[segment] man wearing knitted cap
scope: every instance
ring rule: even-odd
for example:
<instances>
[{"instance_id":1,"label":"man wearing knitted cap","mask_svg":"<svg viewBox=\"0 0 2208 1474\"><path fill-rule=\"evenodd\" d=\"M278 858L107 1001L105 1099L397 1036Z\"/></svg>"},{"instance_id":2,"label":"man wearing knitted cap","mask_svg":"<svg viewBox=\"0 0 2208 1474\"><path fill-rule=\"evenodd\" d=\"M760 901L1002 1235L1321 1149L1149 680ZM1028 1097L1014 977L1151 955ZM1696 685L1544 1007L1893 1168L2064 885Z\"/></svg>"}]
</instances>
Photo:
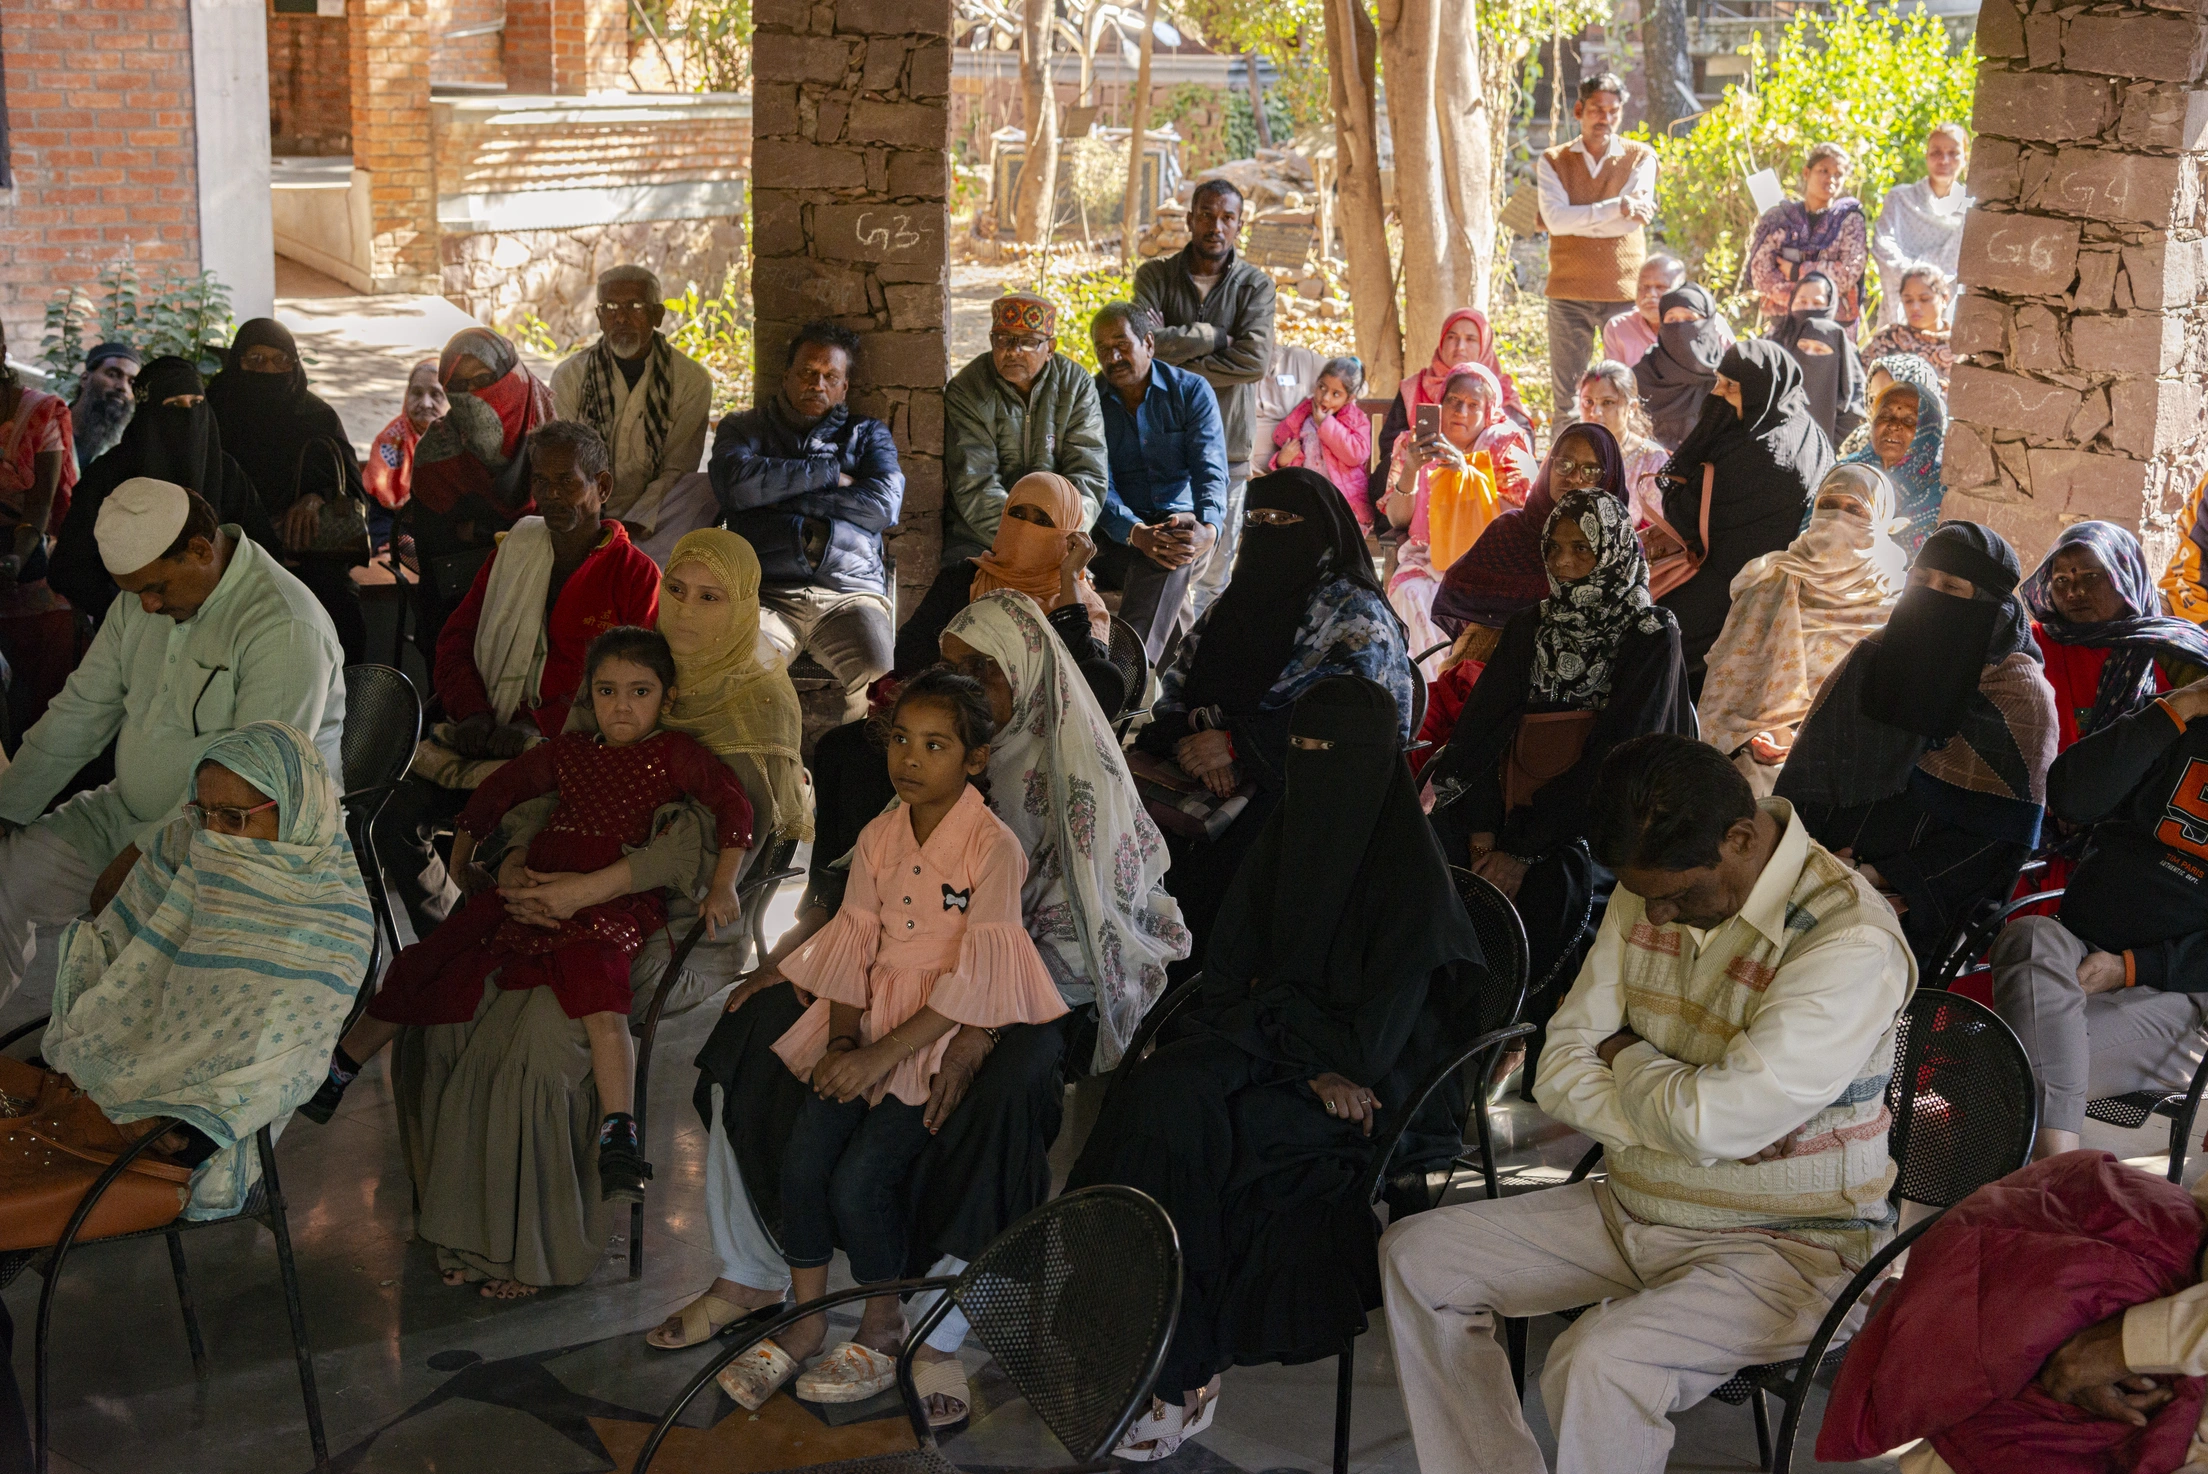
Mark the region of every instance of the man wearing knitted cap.
<instances>
[{"instance_id":1,"label":"man wearing knitted cap","mask_svg":"<svg viewBox=\"0 0 2208 1474\"><path fill-rule=\"evenodd\" d=\"M1107 479L1105 441L1099 400L1092 377L1071 358L1057 351L1056 307L1047 299L1026 292L999 297L991 306L990 351L973 359L949 384L944 396L949 484L944 519L943 565L982 554L992 546L1010 488L1026 474L1041 471L1064 475L1082 493L1085 532L1103 506Z\"/></svg>"},{"instance_id":2,"label":"man wearing knitted cap","mask_svg":"<svg viewBox=\"0 0 2208 1474\"><path fill-rule=\"evenodd\" d=\"M340 737L344 713L341 654L332 621L308 589L233 524L220 524L206 500L174 483L141 477L121 482L102 504L94 531L100 556L121 592L110 606L89 651L0 778L0 1001L11 993L35 952L35 934L104 908L143 850L189 799L199 757L214 740L254 721L275 719L312 734L333 775L341 774ZM116 779L45 812L54 795L113 738Z\"/></svg>"}]
</instances>

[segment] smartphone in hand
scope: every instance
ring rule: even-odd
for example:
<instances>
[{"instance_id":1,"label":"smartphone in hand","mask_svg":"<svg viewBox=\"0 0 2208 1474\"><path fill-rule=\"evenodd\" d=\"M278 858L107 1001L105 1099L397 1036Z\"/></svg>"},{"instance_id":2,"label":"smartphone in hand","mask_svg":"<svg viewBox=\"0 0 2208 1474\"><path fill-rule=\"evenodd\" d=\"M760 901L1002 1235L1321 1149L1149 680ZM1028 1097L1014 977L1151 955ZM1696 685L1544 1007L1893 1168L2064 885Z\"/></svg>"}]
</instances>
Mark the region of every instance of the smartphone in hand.
<instances>
[{"instance_id":1,"label":"smartphone in hand","mask_svg":"<svg viewBox=\"0 0 2208 1474\"><path fill-rule=\"evenodd\" d=\"M1439 434L1439 405L1432 402L1418 405L1415 412L1414 430L1415 436L1420 439L1427 439Z\"/></svg>"}]
</instances>

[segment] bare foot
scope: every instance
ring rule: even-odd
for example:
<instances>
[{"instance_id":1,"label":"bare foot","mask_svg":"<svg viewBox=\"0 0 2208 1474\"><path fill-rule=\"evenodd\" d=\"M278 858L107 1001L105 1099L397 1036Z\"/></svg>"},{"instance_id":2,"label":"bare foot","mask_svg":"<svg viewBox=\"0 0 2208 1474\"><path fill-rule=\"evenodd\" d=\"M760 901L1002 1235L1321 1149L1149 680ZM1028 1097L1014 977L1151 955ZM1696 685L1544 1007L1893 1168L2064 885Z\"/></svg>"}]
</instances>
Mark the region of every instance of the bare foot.
<instances>
[{"instance_id":1,"label":"bare foot","mask_svg":"<svg viewBox=\"0 0 2208 1474\"><path fill-rule=\"evenodd\" d=\"M485 1282L479 1292L483 1298L504 1301L522 1300L538 1294L540 1287L529 1285L513 1280L491 1280Z\"/></svg>"},{"instance_id":2,"label":"bare foot","mask_svg":"<svg viewBox=\"0 0 2208 1474\"><path fill-rule=\"evenodd\" d=\"M957 1398L943 1393L931 1393L924 1401L924 1410L932 1423L952 1422L970 1415L970 1405ZM915 1351L915 1361L921 1363L936 1363L957 1360L957 1353L941 1351L923 1342Z\"/></svg>"},{"instance_id":3,"label":"bare foot","mask_svg":"<svg viewBox=\"0 0 2208 1474\"><path fill-rule=\"evenodd\" d=\"M448 1287L458 1288L463 1287L468 1283L466 1271L461 1269L447 1269L442 1271L440 1277L443 1284Z\"/></svg>"}]
</instances>

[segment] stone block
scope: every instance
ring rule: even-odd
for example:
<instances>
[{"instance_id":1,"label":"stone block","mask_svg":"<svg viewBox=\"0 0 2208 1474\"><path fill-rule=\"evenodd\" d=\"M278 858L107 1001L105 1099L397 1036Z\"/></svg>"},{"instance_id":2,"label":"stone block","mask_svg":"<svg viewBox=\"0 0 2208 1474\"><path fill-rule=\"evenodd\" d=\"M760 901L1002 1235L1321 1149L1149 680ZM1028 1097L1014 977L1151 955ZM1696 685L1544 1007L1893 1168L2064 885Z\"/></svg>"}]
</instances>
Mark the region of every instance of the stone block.
<instances>
[{"instance_id":1,"label":"stone block","mask_svg":"<svg viewBox=\"0 0 2208 1474\"><path fill-rule=\"evenodd\" d=\"M803 256L761 257L753 268L753 297L758 315L803 320L820 317L846 318L867 313L867 274L863 268L840 265Z\"/></svg>"},{"instance_id":2,"label":"stone block","mask_svg":"<svg viewBox=\"0 0 2208 1474\"><path fill-rule=\"evenodd\" d=\"M2121 258L2119 253L2112 249L2082 250L2079 260L2079 278L2073 297L2073 304L2078 310L2090 312L2105 312L2114 301L2116 279Z\"/></svg>"},{"instance_id":3,"label":"stone block","mask_svg":"<svg viewBox=\"0 0 2208 1474\"><path fill-rule=\"evenodd\" d=\"M753 250L761 257L803 255L806 248L802 205L794 192L755 186L752 192Z\"/></svg>"},{"instance_id":4,"label":"stone block","mask_svg":"<svg viewBox=\"0 0 2208 1474\"><path fill-rule=\"evenodd\" d=\"M951 57L949 45L940 41L928 41L913 48L911 66L906 85L907 96L922 101L947 101L950 91Z\"/></svg>"},{"instance_id":5,"label":"stone block","mask_svg":"<svg viewBox=\"0 0 2208 1474\"><path fill-rule=\"evenodd\" d=\"M2181 240L2157 231L2142 241L2123 246L2125 269L2136 305L2145 308L2178 307L2192 305L2204 280L2208 280L2208 242Z\"/></svg>"},{"instance_id":6,"label":"stone block","mask_svg":"<svg viewBox=\"0 0 2208 1474\"><path fill-rule=\"evenodd\" d=\"M945 447L943 394L924 390L917 390L913 393L909 409L909 420L912 449L923 454L941 455Z\"/></svg>"},{"instance_id":7,"label":"stone block","mask_svg":"<svg viewBox=\"0 0 2208 1474\"><path fill-rule=\"evenodd\" d=\"M2118 116L2117 84L2105 78L2058 73L2010 72L1991 64L1980 67L1973 116L1974 126L1982 132L2010 138L2063 142L2098 138Z\"/></svg>"},{"instance_id":8,"label":"stone block","mask_svg":"<svg viewBox=\"0 0 2208 1474\"><path fill-rule=\"evenodd\" d=\"M2062 27L2060 16L2051 12L2042 11L2029 14L2024 18L2024 25L2028 66L2035 70L2043 70L2059 64Z\"/></svg>"},{"instance_id":9,"label":"stone block","mask_svg":"<svg viewBox=\"0 0 2208 1474\"><path fill-rule=\"evenodd\" d=\"M2031 495L2030 470L2024 442L2020 440L2005 440L1997 438L1994 444L1995 459L2001 470L2003 481L2015 485L2025 495Z\"/></svg>"},{"instance_id":10,"label":"stone block","mask_svg":"<svg viewBox=\"0 0 2208 1474\"><path fill-rule=\"evenodd\" d=\"M902 35L906 34L949 35L952 7L951 0L837 0L834 9L836 31L846 34Z\"/></svg>"},{"instance_id":11,"label":"stone block","mask_svg":"<svg viewBox=\"0 0 2208 1474\"><path fill-rule=\"evenodd\" d=\"M772 83L761 81L754 84L752 131L754 140L796 136L799 130L798 89L794 83Z\"/></svg>"},{"instance_id":12,"label":"stone block","mask_svg":"<svg viewBox=\"0 0 2208 1474\"><path fill-rule=\"evenodd\" d=\"M2041 507L2069 519L2104 518L2126 523L2137 521L2152 469L2146 462L2110 453L2035 447L2028 452L2034 497Z\"/></svg>"},{"instance_id":13,"label":"stone block","mask_svg":"<svg viewBox=\"0 0 2208 1474\"><path fill-rule=\"evenodd\" d=\"M929 264L935 269L930 277L901 279L928 279L941 271L945 256L945 220L942 210L869 203L817 206L812 215L812 236L815 253L828 259Z\"/></svg>"},{"instance_id":14,"label":"stone block","mask_svg":"<svg viewBox=\"0 0 2208 1474\"><path fill-rule=\"evenodd\" d=\"M2208 137L2208 90L2141 83L2125 89L2117 140L2128 147L2159 150L2191 150L2199 148Z\"/></svg>"},{"instance_id":15,"label":"stone block","mask_svg":"<svg viewBox=\"0 0 2208 1474\"><path fill-rule=\"evenodd\" d=\"M2020 158L2019 202L2028 207L2038 195L2053 169L2056 159L2055 149L2042 145L2024 145Z\"/></svg>"},{"instance_id":16,"label":"stone block","mask_svg":"<svg viewBox=\"0 0 2208 1474\"><path fill-rule=\"evenodd\" d=\"M866 377L875 384L939 390L948 380L945 338L940 326L929 330L876 332L863 335L861 354Z\"/></svg>"},{"instance_id":17,"label":"stone block","mask_svg":"<svg viewBox=\"0 0 2208 1474\"><path fill-rule=\"evenodd\" d=\"M2023 371L2049 373L2058 372L2065 367L2060 322L2053 312L2041 305L2031 304L2020 308L2014 317L2007 366Z\"/></svg>"},{"instance_id":18,"label":"stone block","mask_svg":"<svg viewBox=\"0 0 2208 1474\"><path fill-rule=\"evenodd\" d=\"M1956 309L1950 344L1952 351L1958 356L1989 352L2007 354L2008 335L2012 311L2006 304L1982 294L1973 293L1963 296Z\"/></svg>"},{"instance_id":19,"label":"stone block","mask_svg":"<svg viewBox=\"0 0 2208 1474\"><path fill-rule=\"evenodd\" d=\"M1994 461L1979 433L1968 425L1951 424L1944 440L1942 467L1942 486L1950 489L1978 487L1994 480L1996 473Z\"/></svg>"},{"instance_id":20,"label":"stone block","mask_svg":"<svg viewBox=\"0 0 2208 1474\"><path fill-rule=\"evenodd\" d=\"M813 141L824 145L842 142L846 120L850 111L850 104L839 97L825 97L819 100L815 109L811 137Z\"/></svg>"},{"instance_id":21,"label":"stone block","mask_svg":"<svg viewBox=\"0 0 2208 1474\"><path fill-rule=\"evenodd\" d=\"M1942 520L1971 520L1993 529L2017 548L2027 564L2032 563L2050 546L2063 527L2061 516L2029 498L2019 497L2004 484L1951 493L1942 502Z\"/></svg>"},{"instance_id":22,"label":"stone block","mask_svg":"<svg viewBox=\"0 0 2208 1474\"><path fill-rule=\"evenodd\" d=\"M755 32L760 33L755 39L763 39L763 33L777 30L802 32L808 28L810 13L809 0L754 0L753 13Z\"/></svg>"},{"instance_id":23,"label":"stone block","mask_svg":"<svg viewBox=\"0 0 2208 1474\"><path fill-rule=\"evenodd\" d=\"M2208 27L2188 16L2150 16L2130 12L2118 14L2086 14L2072 17L2063 33L2062 64L2068 70L2133 78L2185 82L2197 80L2208 61Z\"/></svg>"},{"instance_id":24,"label":"stone block","mask_svg":"<svg viewBox=\"0 0 2208 1474\"><path fill-rule=\"evenodd\" d=\"M2065 437L2080 446L2090 444L2111 422L2111 412L2108 394L2105 388L2097 388L2087 392L2081 407L2072 417L2065 430Z\"/></svg>"},{"instance_id":25,"label":"stone block","mask_svg":"<svg viewBox=\"0 0 2208 1474\"><path fill-rule=\"evenodd\" d=\"M853 106L850 123L850 136L853 142L886 144L909 149L941 149L947 146L948 133L947 110L942 106L909 102L888 102L862 98Z\"/></svg>"},{"instance_id":26,"label":"stone block","mask_svg":"<svg viewBox=\"0 0 2208 1474\"><path fill-rule=\"evenodd\" d=\"M913 330L931 327L942 328L947 326L944 291L940 286L932 284L891 284L884 288L891 327L898 330Z\"/></svg>"},{"instance_id":27,"label":"stone block","mask_svg":"<svg viewBox=\"0 0 2208 1474\"><path fill-rule=\"evenodd\" d=\"M902 75L909 45L903 37L876 37L867 43L860 87L865 92L888 92L895 90Z\"/></svg>"},{"instance_id":28,"label":"stone block","mask_svg":"<svg viewBox=\"0 0 2208 1474\"><path fill-rule=\"evenodd\" d=\"M754 179L773 187L819 189L864 188L866 180L863 155L858 149L778 140L760 140L754 147Z\"/></svg>"},{"instance_id":29,"label":"stone block","mask_svg":"<svg viewBox=\"0 0 2208 1474\"><path fill-rule=\"evenodd\" d=\"M884 260L876 266L876 278L885 283L931 282L942 283L946 278L945 258L938 256L931 260L924 257L910 260Z\"/></svg>"},{"instance_id":30,"label":"stone block","mask_svg":"<svg viewBox=\"0 0 2208 1474\"><path fill-rule=\"evenodd\" d=\"M2068 147L2061 149L2045 181L2023 198L2027 207L2100 221L2168 227L2174 218L2188 213L2180 196L2197 196L2191 174L2180 158L2127 153L2108 149Z\"/></svg>"},{"instance_id":31,"label":"stone block","mask_svg":"<svg viewBox=\"0 0 2208 1474\"><path fill-rule=\"evenodd\" d=\"M851 60L850 43L831 37L802 36L762 30L754 39L754 75L786 82L842 83L849 69Z\"/></svg>"},{"instance_id":32,"label":"stone block","mask_svg":"<svg viewBox=\"0 0 2208 1474\"><path fill-rule=\"evenodd\" d=\"M2018 6L2007 0L1986 0L1980 7L1976 30L1976 45L1980 56L2012 58L2025 55L2026 49L2022 15Z\"/></svg>"},{"instance_id":33,"label":"stone block","mask_svg":"<svg viewBox=\"0 0 2208 1474\"><path fill-rule=\"evenodd\" d=\"M2200 433L2201 390L2186 379L2122 379L2111 387L2112 426L2109 438L2118 449L2143 457L2150 457L2188 442Z\"/></svg>"},{"instance_id":34,"label":"stone block","mask_svg":"<svg viewBox=\"0 0 2208 1474\"><path fill-rule=\"evenodd\" d=\"M2175 370L2184 352L2184 320L2180 316L2136 311L2123 316L2078 314L2071 322L2072 361L2081 371L2155 375Z\"/></svg>"},{"instance_id":35,"label":"stone block","mask_svg":"<svg viewBox=\"0 0 2208 1474\"><path fill-rule=\"evenodd\" d=\"M2019 197L2021 177L2021 150L2016 143L1981 136L1975 142L1971 153L1969 187L1976 206L2014 204Z\"/></svg>"},{"instance_id":36,"label":"stone block","mask_svg":"<svg viewBox=\"0 0 2208 1474\"><path fill-rule=\"evenodd\" d=\"M943 200L948 198L949 178L949 156L946 152L924 151L898 151L888 155L886 175L886 193L894 197Z\"/></svg>"},{"instance_id":37,"label":"stone block","mask_svg":"<svg viewBox=\"0 0 2208 1474\"><path fill-rule=\"evenodd\" d=\"M1951 379L1950 409L1955 419L1986 427L2043 435L2054 425L2066 424L2083 401L2081 392L2008 373L1957 364Z\"/></svg>"},{"instance_id":38,"label":"stone block","mask_svg":"<svg viewBox=\"0 0 2208 1474\"><path fill-rule=\"evenodd\" d=\"M915 449L909 449L899 457L905 476L904 506L908 510L939 510L943 504L943 496L945 481L941 456L927 454Z\"/></svg>"},{"instance_id":39,"label":"stone block","mask_svg":"<svg viewBox=\"0 0 2208 1474\"><path fill-rule=\"evenodd\" d=\"M2037 215L1995 213L1973 209L1966 213L1960 253L1960 277L1970 285L2018 295L2058 296L2067 291L2075 277L2080 238L2079 223Z\"/></svg>"}]
</instances>

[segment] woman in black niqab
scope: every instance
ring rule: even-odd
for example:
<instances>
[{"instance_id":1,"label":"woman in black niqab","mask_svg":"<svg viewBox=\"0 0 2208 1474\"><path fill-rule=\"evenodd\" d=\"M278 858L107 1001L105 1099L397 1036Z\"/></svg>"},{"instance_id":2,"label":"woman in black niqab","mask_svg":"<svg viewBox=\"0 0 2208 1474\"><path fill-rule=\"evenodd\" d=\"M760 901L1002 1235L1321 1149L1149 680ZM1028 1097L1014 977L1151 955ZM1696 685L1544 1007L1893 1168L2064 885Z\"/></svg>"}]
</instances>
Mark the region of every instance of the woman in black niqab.
<instances>
[{"instance_id":1,"label":"woman in black niqab","mask_svg":"<svg viewBox=\"0 0 2208 1474\"><path fill-rule=\"evenodd\" d=\"M1184 1287L1179 1324L1154 1389L1157 1403L1128 1436L1138 1458L1171 1452L1190 1398L1230 1365L1297 1363L1335 1354L1379 1303L1376 1219L1355 1188L1400 1105L1450 1048L1477 1035L1483 956L1403 760L1394 700L1378 684L1345 675L1318 683L1294 705L1284 793L1228 891L1206 954L1201 995L1167 1031L1172 1037L1115 1083L1068 1185L1120 1182L1152 1194L1172 1216L1182 1240ZM1453 1156L1464 1102L1453 1084L1435 1094L1388 1170L1403 1173Z\"/></svg>"},{"instance_id":2,"label":"woman in black niqab","mask_svg":"<svg viewBox=\"0 0 2208 1474\"><path fill-rule=\"evenodd\" d=\"M1833 312L1839 293L1830 279L1821 272L1809 272L1795 286L1790 310L1768 337L1788 350L1802 370L1804 390L1815 418L1833 446L1840 446L1866 418L1866 374L1851 333L1834 319Z\"/></svg>"},{"instance_id":3,"label":"woman in black niqab","mask_svg":"<svg viewBox=\"0 0 2208 1474\"><path fill-rule=\"evenodd\" d=\"M1691 430L1716 377L1723 355L1734 340L1707 289L1690 283L1660 297L1657 341L1634 367L1635 380L1651 422L1653 437L1668 449L1677 446ZM1662 321L1678 308L1698 315L1684 322Z\"/></svg>"}]
</instances>

